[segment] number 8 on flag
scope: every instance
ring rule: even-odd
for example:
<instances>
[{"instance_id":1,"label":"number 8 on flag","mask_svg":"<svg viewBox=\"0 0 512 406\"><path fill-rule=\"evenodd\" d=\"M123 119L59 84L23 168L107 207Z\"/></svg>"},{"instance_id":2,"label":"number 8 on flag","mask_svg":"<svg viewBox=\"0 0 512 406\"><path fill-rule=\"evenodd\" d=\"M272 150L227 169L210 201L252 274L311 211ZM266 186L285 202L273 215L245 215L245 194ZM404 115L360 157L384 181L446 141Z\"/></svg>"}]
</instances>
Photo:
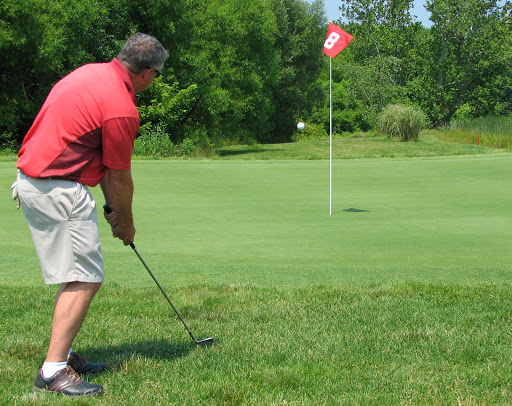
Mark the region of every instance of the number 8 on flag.
<instances>
[{"instance_id":1,"label":"number 8 on flag","mask_svg":"<svg viewBox=\"0 0 512 406\"><path fill-rule=\"evenodd\" d=\"M345 48L354 37L346 32L342 29L336 25L330 22L328 31L324 45L323 53L331 57L334 57Z\"/></svg>"}]
</instances>

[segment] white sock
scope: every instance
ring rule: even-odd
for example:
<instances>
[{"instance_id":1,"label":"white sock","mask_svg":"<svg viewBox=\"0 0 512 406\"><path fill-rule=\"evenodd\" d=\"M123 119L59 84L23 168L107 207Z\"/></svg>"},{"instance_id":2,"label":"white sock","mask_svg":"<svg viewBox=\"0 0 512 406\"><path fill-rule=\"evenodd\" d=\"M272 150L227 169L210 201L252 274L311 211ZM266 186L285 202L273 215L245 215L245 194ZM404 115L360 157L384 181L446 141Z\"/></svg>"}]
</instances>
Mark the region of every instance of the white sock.
<instances>
[{"instance_id":1,"label":"white sock","mask_svg":"<svg viewBox=\"0 0 512 406\"><path fill-rule=\"evenodd\" d=\"M53 376L58 372L61 370L65 369L67 365L67 362L44 362L42 368L42 373L44 378L49 378Z\"/></svg>"},{"instance_id":2,"label":"white sock","mask_svg":"<svg viewBox=\"0 0 512 406\"><path fill-rule=\"evenodd\" d=\"M68 360L72 352L72 346L69 350L68 355Z\"/></svg>"}]
</instances>

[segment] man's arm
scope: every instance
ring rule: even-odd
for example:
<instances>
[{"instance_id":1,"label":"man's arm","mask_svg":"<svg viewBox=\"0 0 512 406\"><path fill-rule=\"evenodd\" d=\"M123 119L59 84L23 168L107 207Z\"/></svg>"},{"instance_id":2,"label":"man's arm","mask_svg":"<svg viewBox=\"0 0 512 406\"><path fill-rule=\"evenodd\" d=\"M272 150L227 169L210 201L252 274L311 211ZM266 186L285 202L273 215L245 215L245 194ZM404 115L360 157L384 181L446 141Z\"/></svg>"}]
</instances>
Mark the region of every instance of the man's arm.
<instances>
[{"instance_id":1,"label":"man's arm","mask_svg":"<svg viewBox=\"0 0 512 406\"><path fill-rule=\"evenodd\" d=\"M105 216L111 226L114 236L122 240L126 246L134 241L135 229L133 222L132 207L132 202L134 186L130 170L118 170L109 168L100 183L106 202L111 206L113 213Z\"/></svg>"}]
</instances>

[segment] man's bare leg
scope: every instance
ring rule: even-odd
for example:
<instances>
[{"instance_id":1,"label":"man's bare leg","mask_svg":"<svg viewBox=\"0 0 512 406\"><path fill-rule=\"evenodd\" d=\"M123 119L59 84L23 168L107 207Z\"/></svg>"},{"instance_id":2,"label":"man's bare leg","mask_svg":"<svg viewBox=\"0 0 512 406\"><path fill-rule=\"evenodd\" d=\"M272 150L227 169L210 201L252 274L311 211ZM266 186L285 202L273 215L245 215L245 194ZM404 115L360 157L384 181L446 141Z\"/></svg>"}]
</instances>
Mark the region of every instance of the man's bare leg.
<instances>
[{"instance_id":1,"label":"man's bare leg","mask_svg":"<svg viewBox=\"0 0 512 406\"><path fill-rule=\"evenodd\" d=\"M61 285L57 294L54 312L51 337L46 359L46 362L66 362L69 350L77 334L81 327L93 298L100 287L102 283L70 282Z\"/></svg>"},{"instance_id":2,"label":"man's bare leg","mask_svg":"<svg viewBox=\"0 0 512 406\"><path fill-rule=\"evenodd\" d=\"M102 386L82 380L75 369L67 364L68 353L76 335L80 329L87 313L89 306L101 283L70 282L61 285L57 294L54 312L50 342L46 360L37 375L33 388L33 392L43 392L47 391L61 393L68 395L79 395L94 396L100 394L103 390Z\"/></svg>"}]
</instances>

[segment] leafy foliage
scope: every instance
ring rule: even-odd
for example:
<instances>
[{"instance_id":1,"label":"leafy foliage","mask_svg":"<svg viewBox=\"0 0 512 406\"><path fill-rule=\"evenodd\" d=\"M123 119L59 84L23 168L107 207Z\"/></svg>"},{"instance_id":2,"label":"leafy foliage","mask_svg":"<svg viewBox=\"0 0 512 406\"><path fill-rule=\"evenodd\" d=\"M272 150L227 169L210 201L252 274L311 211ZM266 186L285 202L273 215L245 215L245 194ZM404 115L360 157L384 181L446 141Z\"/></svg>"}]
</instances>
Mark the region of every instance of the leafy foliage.
<instances>
[{"instance_id":1,"label":"leafy foliage","mask_svg":"<svg viewBox=\"0 0 512 406\"><path fill-rule=\"evenodd\" d=\"M124 37L129 32L121 30L122 13L118 13L112 0L103 0L101 6L97 0L81 0L42 2L34 0L25 0L21 1L5 0L0 5L0 50L2 57L0 64L0 134L14 142L18 142L28 129L53 84L73 69L85 63L110 60L116 54L120 44L115 38Z\"/></svg>"},{"instance_id":2,"label":"leafy foliage","mask_svg":"<svg viewBox=\"0 0 512 406\"><path fill-rule=\"evenodd\" d=\"M511 59L512 40L510 22L510 1L501 7L496 0L469 0L461 3L451 0L427 1L427 8L431 13L432 26L426 46L428 75L424 75L418 80L415 93L413 98L424 110L428 111L433 123L447 123L462 105L470 106L472 116L477 117L488 115L503 114L511 111L510 101L512 72Z\"/></svg>"},{"instance_id":3,"label":"leafy foliage","mask_svg":"<svg viewBox=\"0 0 512 406\"><path fill-rule=\"evenodd\" d=\"M292 141L299 141L312 140L324 138L328 135L324 128L321 125L312 123L306 123L303 130L296 130L296 131L292 138Z\"/></svg>"},{"instance_id":4,"label":"leafy foliage","mask_svg":"<svg viewBox=\"0 0 512 406\"><path fill-rule=\"evenodd\" d=\"M244 3L243 8L236 0L182 0L170 3L164 0L143 1L139 0L57 0L50 2L5 0L0 6L0 50L3 54L0 99L0 132L4 143L8 141L20 142L53 84L76 67L87 63L109 61L116 55L127 36L136 31L146 32L157 37L171 53L162 78L147 92L140 95L139 100L142 124L151 124L144 128L167 133L176 146L188 138L187 143L206 145L212 142L291 139L296 116L301 112L309 112L318 97L318 90L313 84L323 65L320 49L323 35L324 14L321 0L312 5L303 0L262 0Z\"/></svg>"},{"instance_id":5,"label":"leafy foliage","mask_svg":"<svg viewBox=\"0 0 512 406\"><path fill-rule=\"evenodd\" d=\"M144 131L166 134L178 151L190 151L230 143L273 143L290 141L295 133L295 125L299 118L329 131L329 60L321 52L326 26L323 0L258 0L240 3L236 0L151 0L55 0L51 2L3 0L0 5L0 143L3 148L16 149L52 86L61 78L81 64L111 61L129 35L139 30L158 37L171 54L162 77L147 91L139 95L139 107ZM512 44L511 3L494 0L428 0L426 8L431 12L432 28L425 28L411 17L412 0L341 0L340 7L349 24L338 23L356 38L333 62L333 131L337 133L373 131L378 127L378 115L389 104L418 105L434 125L446 124L452 120L510 114L512 109Z\"/></svg>"},{"instance_id":6,"label":"leafy foliage","mask_svg":"<svg viewBox=\"0 0 512 406\"><path fill-rule=\"evenodd\" d=\"M19 128L24 126L23 117L29 114L31 101L34 97L31 87L36 78L33 74L34 64L33 57L37 52L37 43L41 35L42 28L38 20L37 5L36 1L27 1L23 3L11 0L5 0L0 3L0 53L2 57L0 61L0 119L0 131L4 143L14 138Z\"/></svg>"},{"instance_id":7,"label":"leafy foliage","mask_svg":"<svg viewBox=\"0 0 512 406\"><path fill-rule=\"evenodd\" d=\"M343 0L341 8L350 21L348 28L356 39L350 44L356 66L375 65L377 60L387 58L396 58L397 66L389 65L384 69L400 91L400 97L392 96L392 87L383 91L388 98L396 98L392 103L405 102L404 95L428 114L429 120L435 125L447 123L455 113L469 113L474 117L510 113L512 109L510 102L512 85L511 43L512 37L510 19L511 3L492 0L474 0L462 2L451 0L427 0L427 10L431 13L432 27L427 29L412 21L410 14L411 1L401 1L381 0L377 1L359 0ZM371 98L374 104L379 100L380 94Z\"/></svg>"},{"instance_id":8,"label":"leafy foliage","mask_svg":"<svg viewBox=\"0 0 512 406\"><path fill-rule=\"evenodd\" d=\"M322 46L325 36L325 21L322 1L315 1L311 6L302 0L273 0L273 9L276 16L277 29L276 34L275 51L279 67L277 80L272 88L272 94L271 98L274 109L271 119L274 130L269 134L274 138L258 138L259 142L280 142L289 141L299 117L309 116L319 100L325 100L325 93L317 79L325 66L325 59L321 53Z\"/></svg>"},{"instance_id":9,"label":"leafy foliage","mask_svg":"<svg viewBox=\"0 0 512 406\"><path fill-rule=\"evenodd\" d=\"M175 147L161 126L153 126L152 123L147 123L140 128L141 136L135 140L133 154L137 156L167 157L175 155Z\"/></svg>"},{"instance_id":10,"label":"leafy foliage","mask_svg":"<svg viewBox=\"0 0 512 406\"><path fill-rule=\"evenodd\" d=\"M186 137L187 130L186 124L189 114L199 99L198 87L195 83L186 88L181 89L177 80L170 84L160 79L154 81L153 85L144 93L145 99L149 101L139 107L141 122L154 126L158 126L173 142L178 143Z\"/></svg>"}]
</instances>

